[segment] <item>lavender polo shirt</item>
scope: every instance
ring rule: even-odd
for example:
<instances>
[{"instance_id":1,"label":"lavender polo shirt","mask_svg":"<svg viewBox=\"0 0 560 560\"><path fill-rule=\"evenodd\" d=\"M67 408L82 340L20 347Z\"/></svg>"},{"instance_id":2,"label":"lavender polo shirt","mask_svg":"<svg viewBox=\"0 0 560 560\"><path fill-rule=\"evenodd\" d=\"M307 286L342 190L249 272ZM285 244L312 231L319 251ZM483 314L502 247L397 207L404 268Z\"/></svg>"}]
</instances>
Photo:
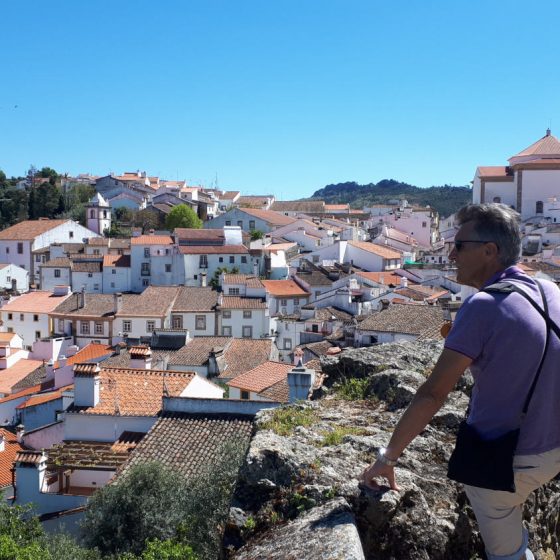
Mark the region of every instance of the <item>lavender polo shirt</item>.
<instances>
[{"instance_id":1,"label":"lavender polo shirt","mask_svg":"<svg viewBox=\"0 0 560 560\"><path fill-rule=\"evenodd\" d=\"M493 294L478 292L465 300L458 313L452 328L445 342L445 348L462 353L473 360L470 368L475 381L468 420L484 437L493 438L518 427L520 415L534 375L537 369L544 349L546 330L544 320L520 294ZM517 453L523 455L543 453L560 446L560 341L551 330L547 356L526 416L522 423ZM519 268L510 267L488 280L486 286L502 280L513 281L542 307L542 300L536 283ZM554 283L539 279L547 299L550 317L560 326L560 291Z\"/></svg>"}]
</instances>

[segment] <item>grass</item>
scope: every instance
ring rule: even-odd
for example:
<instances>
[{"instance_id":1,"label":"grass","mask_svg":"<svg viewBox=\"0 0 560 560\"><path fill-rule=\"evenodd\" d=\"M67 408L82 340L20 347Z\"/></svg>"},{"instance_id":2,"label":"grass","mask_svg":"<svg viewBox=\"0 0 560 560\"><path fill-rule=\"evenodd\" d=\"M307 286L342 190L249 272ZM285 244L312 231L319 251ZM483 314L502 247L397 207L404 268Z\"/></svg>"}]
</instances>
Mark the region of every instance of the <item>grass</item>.
<instances>
[{"instance_id":1,"label":"grass","mask_svg":"<svg viewBox=\"0 0 560 560\"><path fill-rule=\"evenodd\" d=\"M260 429L269 429L279 435L286 436L293 434L294 429L299 426L311 426L317 419L315 411L310 408L288 407L283 407L274 410L271 418L267 421L260 425Z\"/></svg>"},{"instance_id":2,"label":"grass","mask_svg":"<svg viewBox=\"0 0 560 560\"><path fill-rule=\"evenodd\" d=\"M319 445L322 447L340 445L343 441L344 437L348 435L368 435L369 431L363 428L351 427L336 427L330 431L322 431L323 440Z\"/></svg>"},{"instance_id":3,"label":"grass","mask_svg":"<svg viewBox=\"0 0 560 560\"><path fill-rule=\"evenodd\" d=\"M338 397L344 400L364 400L368 398L369 378L349 378L334 387L335 392Z\"/></svg>"}]
</instances>

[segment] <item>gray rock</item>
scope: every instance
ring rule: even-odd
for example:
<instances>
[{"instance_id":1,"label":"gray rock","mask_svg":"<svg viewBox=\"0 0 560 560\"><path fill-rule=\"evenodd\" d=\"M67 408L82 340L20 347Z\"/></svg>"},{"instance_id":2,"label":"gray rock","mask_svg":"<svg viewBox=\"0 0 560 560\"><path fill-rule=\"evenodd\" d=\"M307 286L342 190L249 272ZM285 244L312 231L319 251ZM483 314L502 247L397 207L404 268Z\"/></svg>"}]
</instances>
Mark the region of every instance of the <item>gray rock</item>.
<instances>
[{"instance_id":1,"label":"gray rock","mask_svg":"<svg viewBox=\"0 0 560 560\"><path fill-rule=\"evenodd\" d=\"M364 556L360 539L356 526L354 517L346 500L339 498L315 508L296 519L282 526L276 527L261 536L257 544L241 548L233 557L237 560L260 560L264 559L275 560L363 560Z\"/></svg>"}]
</instances>

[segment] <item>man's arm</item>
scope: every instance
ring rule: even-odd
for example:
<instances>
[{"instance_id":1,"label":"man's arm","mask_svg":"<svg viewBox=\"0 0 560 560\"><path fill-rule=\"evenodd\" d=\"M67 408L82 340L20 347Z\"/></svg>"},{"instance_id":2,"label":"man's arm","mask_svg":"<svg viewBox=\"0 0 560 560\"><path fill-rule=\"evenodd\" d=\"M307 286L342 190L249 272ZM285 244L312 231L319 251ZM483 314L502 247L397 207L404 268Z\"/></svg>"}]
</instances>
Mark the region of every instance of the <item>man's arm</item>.
<instances>
[{"instance_id":1,"label":"man's arm","mask_svg":"<svg viewBox=\"0 0 560 560\"><path fill-rule=\"evenodd\" d=\"M397 424L386 451L387 459L396 460L407 446L425 427L435 414L439 410L465 370L473 362L470 358L456 351L444 349L431 374L426 381L418 390L414 398ZM372 479L376 477L386 477L392 489L398 490L393 468L378 460L364 471L361 478L365 485L374 488L378 488L377 484Z\"/></svg>"}]
</instances>

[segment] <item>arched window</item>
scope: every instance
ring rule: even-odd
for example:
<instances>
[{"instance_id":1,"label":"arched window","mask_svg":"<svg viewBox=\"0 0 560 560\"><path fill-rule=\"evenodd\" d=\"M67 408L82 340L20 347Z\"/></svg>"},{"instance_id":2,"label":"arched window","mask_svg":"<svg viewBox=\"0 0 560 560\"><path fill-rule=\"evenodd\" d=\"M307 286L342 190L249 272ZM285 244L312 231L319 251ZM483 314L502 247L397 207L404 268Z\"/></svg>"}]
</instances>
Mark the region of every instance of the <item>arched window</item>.
<instances>
[{"instance_id":1,"label":"arched window","mask_svg":"<svg viewBox=\"0 0 560 560\"><path fill-rule=\"evenodd\" d=\"M103 210L103 218L106 219L107 217L107 211L105 210Z\"/></svg>"},{"instance_id":2,"label":"arched window","mask_svg":"<svg viewBox=\"0 0 560 560\"><path fill-rule=\"evenodd\" d=\"M543 212L543 202L541 201L537 201L536 204L536 213L538 214L542 214Z\"/></svg>"},{"instance_id":3,"label":"arched window","mask_svg":"<svg viewBox=\"0 0 560 560\"><path fill-rule=\"evenodd\" d=\"M494 203L501 203L501 197L494 197L493 200Z\"/></svg>"},{"instance_id":4,"label":"arched window","mask_svg":"<svg viewBox=\"0 0 560 560\"><path fill-rule=\"evenodd\" d=\"M91 209L93 210L90 210L90 218L94 219L95 217L95 210Z\"/></svg>"}]
</instances>

